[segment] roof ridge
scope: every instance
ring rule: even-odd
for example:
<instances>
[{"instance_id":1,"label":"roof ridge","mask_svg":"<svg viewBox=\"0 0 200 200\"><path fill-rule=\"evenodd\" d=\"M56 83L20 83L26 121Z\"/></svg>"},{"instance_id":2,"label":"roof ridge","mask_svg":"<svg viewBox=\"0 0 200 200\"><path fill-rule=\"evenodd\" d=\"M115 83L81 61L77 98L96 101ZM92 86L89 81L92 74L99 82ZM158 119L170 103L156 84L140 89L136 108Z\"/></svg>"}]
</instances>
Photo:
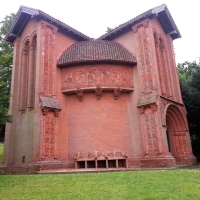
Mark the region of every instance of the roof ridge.
<instances>
[{"instance_id":1,"label":"roof ridge","mask_svg":"<svg viewBox=\"0 0 200 200\"><path fill-rule=\"evenodd\" d=\"M151 11L153 9L150 9L146 11L141 14L140 14L133 18L121 24L115 28L113 29L109 32L104 34L97 39L100 39L104 37L104 36L108 35L113 32L117 30L118 29L119 29L125 25L132 22L133 21L134 21L142 16L147 13Z\"/></svg>"},{"instance_id":2,"label":"roof ridge","mask_svg":"<svg viewBox=\"0 0 200 200\"><path fill-rule=\"evenodd\" d=\"M41 17L43 17L47 19L53 23L57 24L59 26L63 27L68 30L68 31L73 33L77 36L78 36L84 40L90 40L91 38L82 33L68 25L61 21L44 12L41 10L29 7L23 5L22 4L17 12L15 17L5 37L5 40L13 42L13 38L12 37L16 38L16 37L20 35L16 35L13 33L12 32L14 28L14 27L19 19L21 13L27 13L25 14L33 16L37 16L41 15ZM9 36L11 36L11 39L9 40Z\"/></svg>"},{"instance_id":3,"label":"roof ridge","mask_svg":"<svg viewBox=\"0 0 200 200\"><path fill-rule=\"evenodd\" d=\"M113 29L109 32L104 34L97 39L108 39L110 36L110 38L115 34L114 38L116 35L117 31L120 34L118 31L121 31L121 35L123 33L122 29L128 28L128 26L132 26L134 25L143 19L150 17L152 15L158 14L160 12L164 10L166 10L167 13L171 19L170 18L170 23L172 23L174 27L176 32L177 32L177 37L175 38L181 37L180 33L170 13L168 9L166 4L162 4L160 5L150 9L145 12L131 19L126 22L121 24L117 27Z\"/></svg>"},{"instance_id":4,"label":"roof ridge","mask_svg":"<svg viewBox=\"0 0 200 200\"><path fill-rule=\"evenodd\" d=\"M41 10L39 10L40 13L51 18L52 19L58 22L59 22L65 26L66 26L71 29L75 32L77 32L79 34L83 35L83 36L88 38L89 39L91 38L87 36L74 28L63 22L55 18Z\"/></svg>"}]
</instances>

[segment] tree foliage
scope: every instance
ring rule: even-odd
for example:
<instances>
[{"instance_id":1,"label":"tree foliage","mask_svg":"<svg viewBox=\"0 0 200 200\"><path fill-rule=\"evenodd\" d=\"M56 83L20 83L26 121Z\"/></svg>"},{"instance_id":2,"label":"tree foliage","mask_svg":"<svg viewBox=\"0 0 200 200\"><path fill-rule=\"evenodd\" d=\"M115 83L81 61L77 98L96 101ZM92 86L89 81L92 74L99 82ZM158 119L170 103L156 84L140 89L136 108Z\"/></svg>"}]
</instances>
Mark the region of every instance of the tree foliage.
<instances>
[{"instance_id":1,"label":"tree foliage","mask_svg":"<svg viewBox=\"0 0 200 200\"><path fill-rule=\"evenodd\" d=\"M107 27L106 33L108 33L112 31L113 29L109 27Z\"/></svg>"},{"instance_id":2,"label":"tree foliage","mask_svg":"<svg viewBox=\"0 0 200 200\"><path fill-rule=\"evenodd\" d=\"M8 113L8 109L10 96L11 74L12 69L13 51L13 46L12 44L5 41L4 40L6 34L10 26L15 15L16 14L9 14L11 15L5 17L0 23L0 128L1 130L7 121L11 121L11 116L6 113Z\"/></svg>"},{"instance_id":3,"label":"tree foliage","mask_svg":"<svg viewBox=\"0 0 200 200\"><path fill-rule=\"evenodd\" d=\"M186 107L188 114L187 113L189 127L190 131L192 144L193 148L193 151L196 156L200 158L200 147L199 149L200 143L200 60L199 62L193 61L195 62L186 62L179 64L178 65L178 70L179 76L182 95L183 101Z\"/></svg>"}]
</instances>

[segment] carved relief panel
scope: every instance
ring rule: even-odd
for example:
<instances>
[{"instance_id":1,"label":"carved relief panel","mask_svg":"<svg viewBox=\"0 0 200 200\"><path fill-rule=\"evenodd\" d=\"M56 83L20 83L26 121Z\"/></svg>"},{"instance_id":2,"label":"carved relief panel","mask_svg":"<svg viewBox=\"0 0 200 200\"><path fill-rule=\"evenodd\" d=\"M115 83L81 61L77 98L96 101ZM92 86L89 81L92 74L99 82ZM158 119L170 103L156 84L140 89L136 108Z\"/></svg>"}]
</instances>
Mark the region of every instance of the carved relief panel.
<instances>
[{"instance_id":1,"label":"carved relief panel","mask_svg":"<svg viewBox=\"0 0 200 200\"><path fill-rule=\"evenodd\" d=\"M145 114L144 116L144 120L145 124L144 127L146 142L147 147L146 150L146 155L154 155L159 153L158 140L157 134L156 123L155 117L153 113L149 113L151 114Z\"/></svg>"},{"instance_id":2,"label":"carved relief panel","mask_svg":"<svg viewBox=\"0 0 200 200\"><path fill-rule=\"evenodd\" d=\"M119 86L125 88L133 88L133 80L132 69L131 67L117 66L85 66L83 67L72 67L65 69L64 74L65 74L63 82L62 90L73 89L77 88L78 87L84 88L91 87L95 87L95 89L98 84L102 87L115 87Z\"/></svg>"},{"instance_id":3,"label":"carved relief panel","mask_svg":"<svg viewBox=\"0 0 200 200\"><path fill-rule=\"evenodd\" d=\"M44 54L43 61L44 70L43 85L43 92L47 94L53 94L53 72L54 60L55 42L55 35L57 31L57 29L43 22L42 24L43 32L43 56Z\"/></svg>"},{"instance_id":4,"label":"carved relief panel","mask_svg":"<svg viewBox=\"0 0 200 200\"><path fill-rule=\"evenodd\" d=\"M55 128L56 124L55 117L53 116L46 116L44 119L44 126L45 124L44 128L45 128L44 132L43 149L43 153L42 157L46 159L52 158L50 159L54 158L54 151L55 135Z\"/></svg>"},{"instance_id":5,"label":"carved relief panel","mask_svg":"<svg viewBox=\"0 0 200 200\"><path fill-rule=\"evenodd\" d=\"M177 155L185 153L189 153L189 149L188 148L186 136L184 132L182 133L174 134L172 140L173 140L173 144L175 149L175 152Z\"/></svg>"},{"instance_id":6,"label":"carved relief panel","mask_svg":"<svg viewBox=\"0 0 200 200\"><path fill-rule=\"evenodd\" d=\"M133 27L134 32L136 35L137 44L138 52L138 63L141 80L142 92L149 91L153 89L154 88L153 84L152 73L152 60L151 56L150 43L148 26L149 22L147 21L141 24L137 25L134 29Z\"/></svg>"}]
</instances>

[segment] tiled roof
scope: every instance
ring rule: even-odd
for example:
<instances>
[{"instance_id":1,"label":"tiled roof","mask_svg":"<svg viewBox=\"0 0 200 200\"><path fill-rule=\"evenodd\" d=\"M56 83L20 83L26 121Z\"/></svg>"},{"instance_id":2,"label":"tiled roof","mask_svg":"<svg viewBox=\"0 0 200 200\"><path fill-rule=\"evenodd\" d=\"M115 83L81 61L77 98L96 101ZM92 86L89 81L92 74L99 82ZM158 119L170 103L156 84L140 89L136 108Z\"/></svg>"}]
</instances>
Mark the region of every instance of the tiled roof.
<instances>
[{"instance_id":1,"label":"tiled roof","mask_svg":"<svg viewBox=\"0 0 200 200\"><path fill-rule=\"evenodd\" d=\"M38 19L44 19L44 20L49 22L49 23L53 24L59 28L59 30L65 33L78 40L78 41L82 41L92 39L78 31L64 23L52 17L44 12L40 10L27 7L23 6L21 6L18 11L10 28L5 38L6 41L13 42L17 36L19 38L24 28L30 19L34 17Z\"/></svg>"},{"instance_id":2,"label":"tiled roof","mask_svg":"<svg viewBox=\"0 0 200 200\"><path fill-rule=\"evenodd\" d=\"M148 18L152 19L153 17L157 17L166 34L169 34L174 39L182 37L166 5L165 4L161 4L163 5L158 6L143 13L132 19L127 22L120 25L114 29L98 38L99 39L107 40L111 40L127 32L128 31L130 31L133 26L143 20Z\"/></svg>"},{"instance_id":3,"label":"tiled roof","mask_svg":"<svg viewBox=\"0 0 200 200\"><path fill-rule=\"evenodd\" d=\"M60 110L61 108L60 103L55 99L51 96L45 96L41 95L40 97L42 104L42 108L45 108L58 109Z\"/></svg>"},{"instance_id":4,"label":"tiled roof","mask_svg":"<svg viewBox=\"0 0 200 200\"><path fill-rule=\"evenodd\" d=\"M6 41L13 42L16 38L20 36L24 28L30 19L34 17L37 19L43 19L53 24L59 28L59 31L61 31L70 36L78 41L84 41L92 39L83 34L64 23L54 18L40 10L35 9L23 6L21 6L17 13L15 18L5 38ZM166 5L164 4L162 5L151 9L121 25L109 32L100 37L99 38L99 39L104 40L111 40L131 30L132 26L133 26L143 20L148 18L150 19L154 17L156 17L160 23L164 30L166 34L170 35L173 39L179 38L182 36L181 35L168 9Z\"/></svg>"},{"instance_id":5,"label":"tiled roof","mask_svg":"<svg viewBox=\"0 0 200 200\"><path fill-rule=\"evenodd\" d=\"M88 41L85 41L77 43L74 44L67 48L60 57L57 62L58 66L68 65L70 64L79 63L94 62L98 61L111 62L132 63L136 63L136 58L124 47L120 44L116 42L109 41L103 40L92 40Z\"/></svg>"}]
</instances>

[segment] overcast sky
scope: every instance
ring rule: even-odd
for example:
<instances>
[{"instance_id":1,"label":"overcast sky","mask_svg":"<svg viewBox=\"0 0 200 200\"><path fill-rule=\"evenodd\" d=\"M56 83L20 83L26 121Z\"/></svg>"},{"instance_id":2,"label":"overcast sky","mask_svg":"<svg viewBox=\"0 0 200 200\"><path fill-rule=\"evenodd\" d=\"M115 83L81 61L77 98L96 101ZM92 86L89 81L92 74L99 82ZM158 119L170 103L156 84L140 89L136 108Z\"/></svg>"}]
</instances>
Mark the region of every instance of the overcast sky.
<instances>
[{"instance_id":1,"label":"overcast sky","mask_svg":"<svg viewBox=\"0 0 200 200\"><path fill-rule=\"evenodd\" d=\"M181 63L185 61L190 61L199 60L200 56L200 11L199 7L200 1L198 0L183 1L177 0L138 0L140 1L132 0L57 0L53 1L37 0L6 0L1 3L0 12L0 22L7 15L11 13L16 13L21 5L39 9L74 28L86 35L93 38L96 38L104 34L108 26L109 27L114 28L119 25L154 7L158 6L165 3L167 6L182 36L181 40L177 38L174 42L176 57L176 62Z\"/></svg>"}]
</instances>

